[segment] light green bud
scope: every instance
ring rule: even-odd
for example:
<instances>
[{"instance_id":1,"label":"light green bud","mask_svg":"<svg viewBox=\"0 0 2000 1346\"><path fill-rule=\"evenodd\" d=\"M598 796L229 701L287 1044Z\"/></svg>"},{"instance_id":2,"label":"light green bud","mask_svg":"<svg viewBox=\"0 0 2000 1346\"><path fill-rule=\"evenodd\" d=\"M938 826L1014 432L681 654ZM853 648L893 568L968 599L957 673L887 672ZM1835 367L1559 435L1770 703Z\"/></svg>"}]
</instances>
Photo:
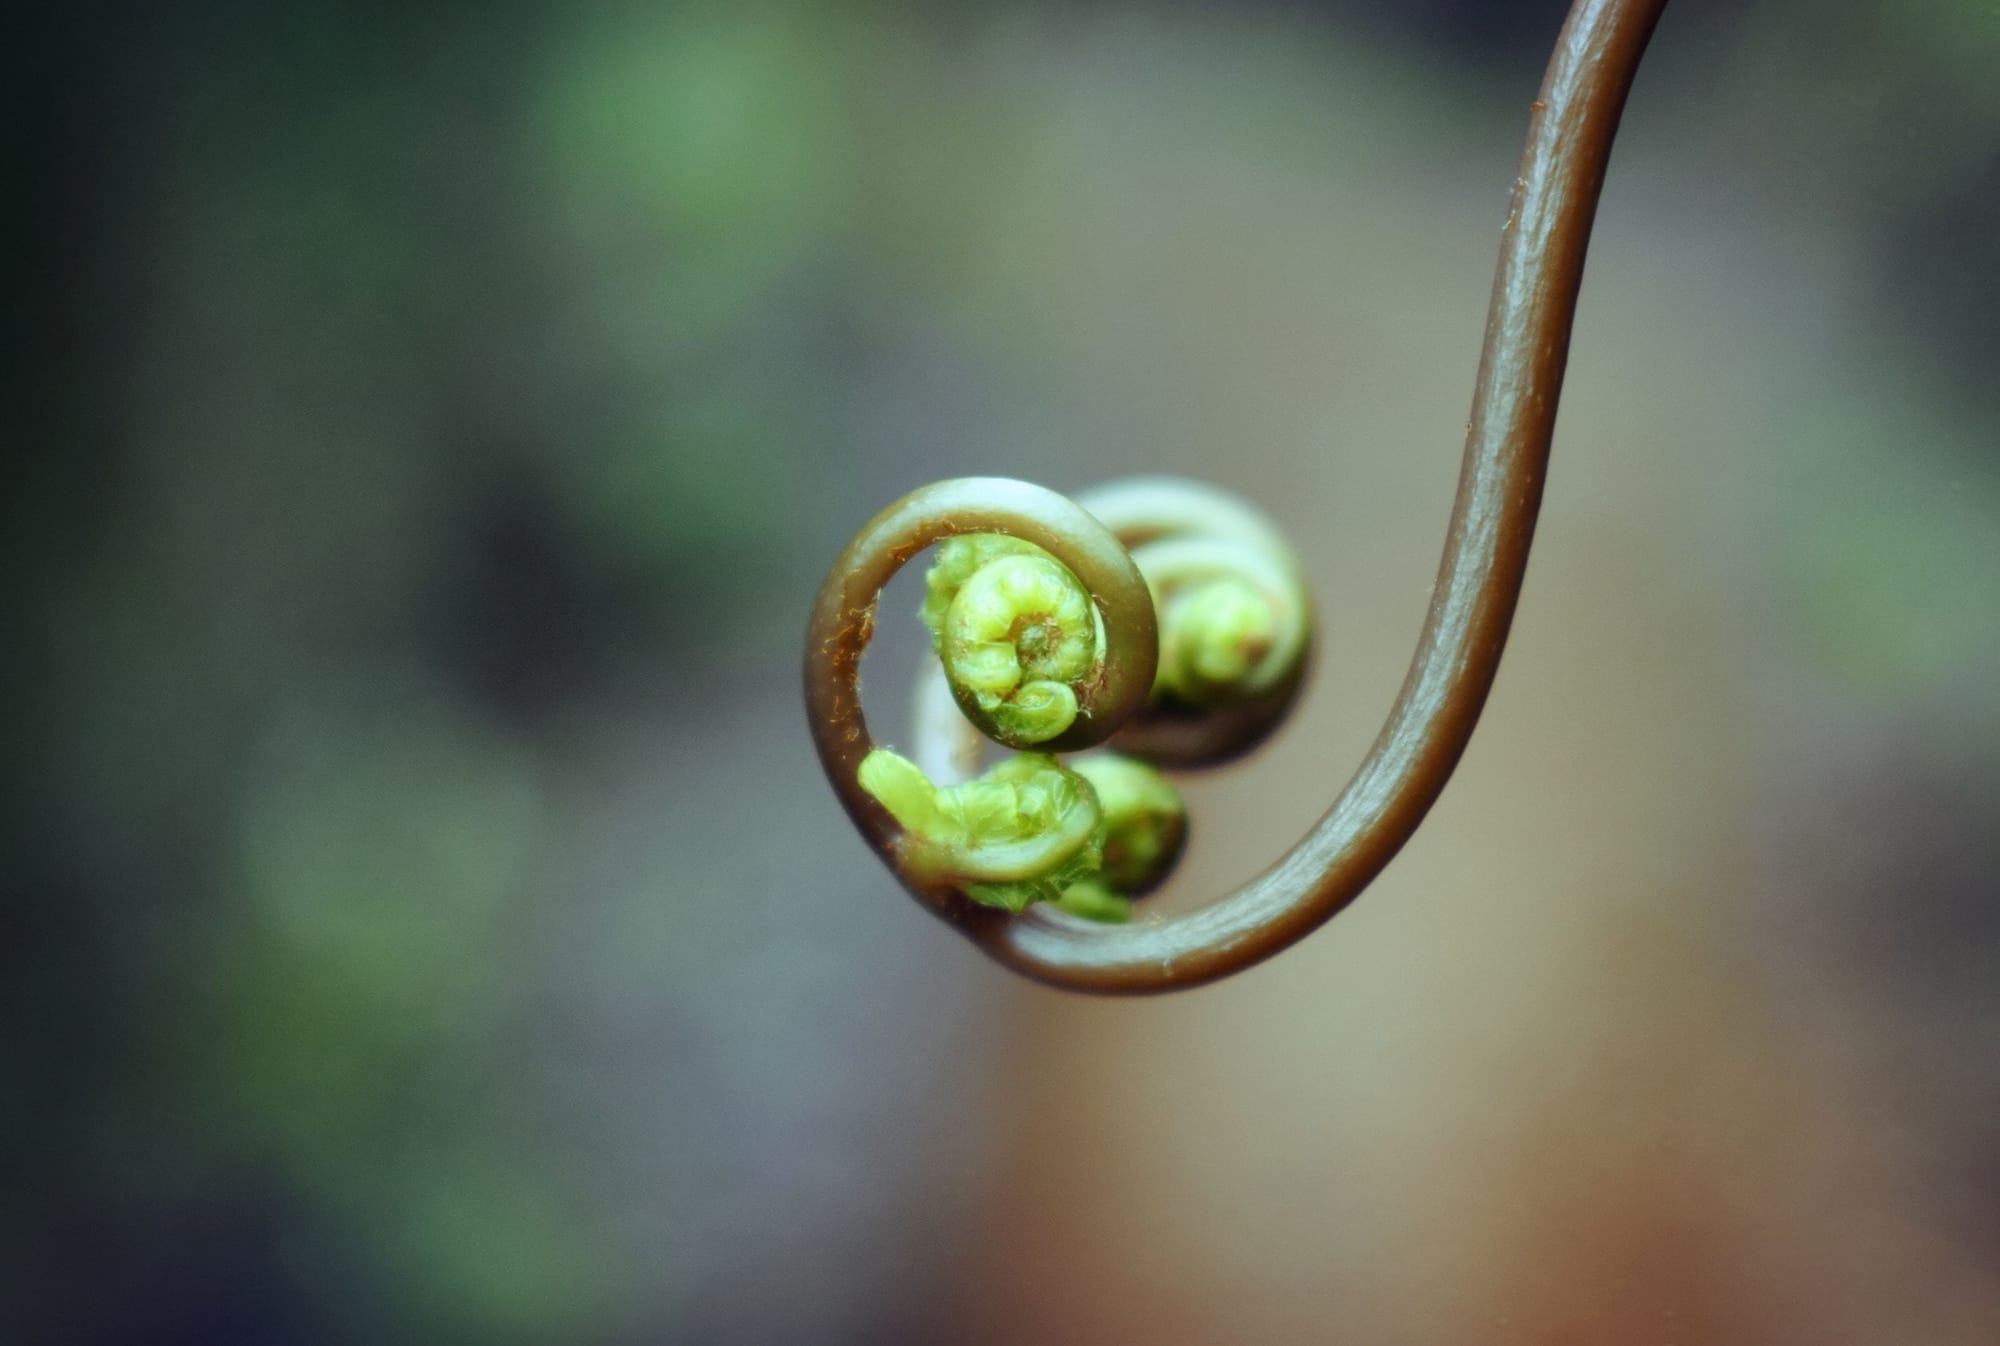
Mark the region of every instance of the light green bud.
<instances>
[{"instance_id":1,"label":"light green bud","mask_svg":"<svg viewBox=\"0 0 2000 1346\"><path fill-rule=\"evenodd\" d=\"M1187 807L1177 789L1152 765L1119 754L1101 753L1078 759L1071 768L1089 782L1097 796L1101 817L1099 836L1103 852L1102 881L1112 889L1128 895L1141 895L1160 885L1178 862L1187 841Z\"/></svg>"},{"instance_id":2,"label":"light green bud","mask_svg":"<svg viewBox=\"0 0 2000 1346\"><path fill-rule=\"evenodd\" d=\"M1086 589L1071 572L1038 546L1000 535L974 534L951 539L941 546L927 578L923 617L956 697L975 711L987 733L1010 745L1027 746L1053 739L1072 726L1079 712L1076 686L1093 676L1102 657L1101 621Z\"/></svg>"},{"instance_id":3,"label":"light green bud","mask_svg":"<svg viewBox=\"0 0 2000 1346\"><path fill-rule=\"evenodd\" d=\"M1018 753L969 782L937 788L914 763L887 749L876 749L863 759L857 777L860 787L883 804L906 832L898 851L904 868L914 880L954 885L975 901L1017 912L1036 901L1057 899L1067 885L1096 872L1101 865L1100 814L1095 793L1086 779L1044 754Z\"/></svg>"}]
</instances>

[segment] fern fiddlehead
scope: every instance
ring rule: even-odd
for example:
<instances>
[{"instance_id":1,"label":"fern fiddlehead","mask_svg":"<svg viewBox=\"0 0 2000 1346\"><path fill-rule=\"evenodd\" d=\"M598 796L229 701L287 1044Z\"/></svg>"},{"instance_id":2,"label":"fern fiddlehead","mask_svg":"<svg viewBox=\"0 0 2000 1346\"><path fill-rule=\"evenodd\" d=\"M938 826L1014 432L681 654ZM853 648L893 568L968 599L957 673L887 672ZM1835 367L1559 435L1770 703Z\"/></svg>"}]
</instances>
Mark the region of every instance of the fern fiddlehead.
<instances>
[{"instance_id":1,"label":"fern fiddlehead","mask_svg":"<svg viewBox=\"0 0 2000 1346\"><path fill-rule=\"evenodd\" d=\"M1049 552L1088 592L1104 637L1095 665L1070 687L1077 716L1037 747L1050 754L1095 745L1129 723L1136 742L1157 680L1163 717L1276 697L1284 679L1262 683L1256 672L1277 642L1255 610L1260 587L1237 576L1233 591L1142 570L1114 533L1083 507L1023 483L971 478L920 489L876 516L832 568L813 611L805 653L808 722L830 782L863 835L918 899L1004 965L1056 987L1110 993L1160 992L1206 983L1253 965L1301 939L1352 902L1408 839L1449 780L1491 689L1520 590L1540 500L1591 226L1624 102L1665 0L1576 0L1558 40L1539 96L1531 106L1528 139L1505 227L1456 498L1432 601L1406 681L1373 748L1312 830L1268 870L1225 898L1178 919L1113 926L1044 914L1077 891L1076 906L1092 907L1104 893L1102 811L1091 786L1098 873L1070 879L1062 895L1011 911L925 870L923 829L950 830L916 813L914 829L861 782L860 765L875 749L860 708L856 677L882 585L907 560L940 539L974 533L1004 533ZM1178 761L1217 760L1269 731L1254 721L1236 739L1210 740L1205 728ZM1148 577L1158 585L1171 648L1160 678L1160 626ZM889 791L900 807L921 793L908 781ZM1205 597L1176 613L1176 598Z\"/></svg>"},{"instance_id":2,"label":"fern fiddlehead","mask_svg":"<svg viewBox=\"0 0 2000 1346\"><path fill-rule=\"evenodd\" d=\"M863 759L856 776L861 789L886 807L904 831L898 855L903 871L917 882L955 886L973 901L1017 913L1037 901L1059 899L1068 886L1097 874L1101 866L1103 814L1091 784L1047 755L1020 752L972 780L955 786L937 786L914 763L887 749L874 749Z\"/></svg>"},{"instance_id":3,"label":"fern fiddlehead","mask_svg":"<svg viewBox=\"0 0 2000 1346\"><path fill-rule=\"evenodd\" d=\"M1289 712L1303 683L1312 641L1311 606L1296 559L1274 523L1245 501L1209 485L1172 477L1145 477L1107 484L1081 494L1077 500L1127 546L1155 598L1160 630L1160 659L1152 701L1117 737L1117 747L1181 767L1212 765L1245 753L1262 741Z\"/></svg>"},{"instance_id":4,"label":"fern fiddlehead","mask_svg":"<svg viewBox=\"0 0 2000 1346\"><path fill-rule=\"evenodd\" d=\"M1256 709L1255 734L1295 697L1309 645L1308 603L1297 569L1274 526L1244 502L1199 482L1150 477L1097 489L1090 510L1027 482L975 478L934 484L889 507L850 548L851 566L835 568L815 616L816 652L809 693L850 721L840 737L819 736L823 759L864 832L888 815L890 831L870 834L907 886L943 913L984 907L1018 915L1038 903L1101 925L1127 922L1132 902L1159 887L1180 857L1187 839L1186 804L1154 763L1201 764L1242 750L1246 707ZM939 677L962 721L939 714L934 695L919 703L917 761L872 743L857 698L859 644L841 632L872 633L875 596L891 573L934 542L920 615L930 634ZM966 761L960 723L1018 751L970 780L940 783L919 761L955 775ZM1108 737L1123 747L1062 764L1052 751L1087 747ZM1182 736L1147 734L1148 718L1165 716ZM1079 571L1110 585L1103 603ZM871 590L849 586L856 570L874 576ZM1157 659L1179 659L1185 671L1169 674Z\"/></svg>"},{"instance_id":5,"label":"fern fiddlehead","mask_svg":"<svg viewBox=\"0 0 2000 1346\"><path fill-rule=\"evenodd\" d=\"M1102 883L1114 892L1134 897L1147 895L1163 883L1180 858L1187 841L1187 809L1179 793L1158 770L1144 762L1116 753L1100 753L1077 760L1072 769L1090 784L1098 800L1102 818L1100 829Z\"/></svg>"},{"instance_id":6,"label":"fern fiddlehead","mask_svg":"<svg viewBox=\"0 0 2000 1346\"><path fill-rule=\"evenodd\" d=\"M1075 575L1040 547L1002 534L972 534L945 541L926 578L926 598L921 612L955 699L972 723L996 742L1021 749L1059 737L1074 724L1081 710L1077 689L1089 685L1103 659L1103 632L1089 593Z\"/></svg>"}]
</instances>

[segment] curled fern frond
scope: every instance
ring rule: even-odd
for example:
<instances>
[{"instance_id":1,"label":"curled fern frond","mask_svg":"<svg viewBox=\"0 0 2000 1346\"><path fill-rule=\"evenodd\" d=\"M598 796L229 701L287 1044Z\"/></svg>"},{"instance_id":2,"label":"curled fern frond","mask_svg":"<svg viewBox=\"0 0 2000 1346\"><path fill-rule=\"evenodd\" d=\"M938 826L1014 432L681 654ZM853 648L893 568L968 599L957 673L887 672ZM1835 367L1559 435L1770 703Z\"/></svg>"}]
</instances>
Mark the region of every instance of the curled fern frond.
<instances>
[{"instance_id":1,"label":"curled fern frond","mask_svg":"<svg viewBox=\"0 0 2000 1346\"><path fill-rule=\"evenodd\" d=\"M991 501L1011 492L1051 517L1118 551L1126 566L1116 567L1068 534L1044 533L1119 587L1103 602L1054 551L1011 531L964 532L940 537L928 569L920 616L929 630L938 673L919 684L917 757L949 775L968 774L978 758L963 731L968 727L1007 747L1074 743L1087 696L1110 681L1111 613L1133 663L1116 702L1088 707L1100 736L1142 717L1163 686L1157 663L1144 695L1134 674L1146 655L1177 649L1158 623L1135 622L1135 592L1143 592L1147 613L1184 606L1173 641L1185 641L1208 700L1252 699L1296 674L1303 639L1275 631L1273 613L1304 600L1295 583L1269 600L1242 577L1279 591L1272 545L1240 528L1217 526L1213 536L1180 536L1190 527L1181 515L1144 527L1163 566L1152 583L1100 522L1039 488L991 479L926 488L940 530L948 525L943 505L975 489ZM912 890L956 894L977 905L1019 913L1040 901L1099 923L1126 920L1132 899L1157 888L1178 860L1188 833L1185 803L1156 767L1127 755L1100 753L1067 768L1047 753L1021 751L971 780L941 786L918 762L870 744L853 769L857 793L885 810L896 831L884 838L889 857ZM1222 520L1262 518L1228 496L1191 482L1151 480L1136 484L1140 498L1167 496L1182 513L1200 506L1207 492ZM851 744L867 743L857 701ZM1032 534L1040 524L1017 518L1013 524ZM846 648L837 637L820 647L834 653ZM1149 652L1138 640L1150 629L1156 641ZM872 628L872 607L857 620Z\"/></svg>"},{"instance_id":2,"label":"curled fern frond","mask_svg":"<svg viewBox=\"0 0 2000 1346\"><path fill-rule=\"evenodd\" d=\"M1188 807L1177 789L1155 768L1140 761L1111 752L1079 758L1071 769L1093 787L1101 814L1102 884L1128 897L1142 896L1154 890L1167 878L1185 850L1188 833Z\"/></svg>"},{"instance_id":3,"label":"curled fern frond","mask_svg":"<svg viewBox=\"0 0 2000 1346\"><path fill-rule=\"evenodd\" d=\"M973 723L994 740L1011 747L1027 748L1059 737L1075 723L1081 708L1077 688L1090 685L1103 659L1103 625L1083 584L1053 556L1030 543L995 533L954 538L941 545L927 577L923 616L954 697Z\"/></svg>"},{"instance_id":4,"label":"curled fern frond","mask_svg":"<svg viewBox=\"0 0 2000 1346\"><path fill-rule=\"evenodd\" d=\"M1130 921L1133 901L1149 893L1164 882L1181 857L1187 838L1187 808L1180 794L1154 766L1112 752L1079 759L1071 769L1090 783L1097 796L1101 817L1096 836L1101 854L1101 870L1066 884L1054 906L1068 913L1097 923L1120 924Z\"/></svg>"},{"instance_id":5,"label":"curled fern frond","mask_svg":"<svg viewBox=\"0 0 2000 1346\"><path fill-rule=\"evenodd\" d=\"M897 855L905 873L919 883L951 886L984 905L1018 913L1037 901L1058 899L1065 887L1100 871L1102 858L1101 813L1093 786L1082 776L1043 754L1018 753L974 779L960 784L938 787L912 762L889 750L877 748L862 760L856 777L861 788L882 804L903 828Z\"/></svg>"},{"instance_id":6,"label":"curled fern frond","mask_svg":"<svg viewBox=\"0 0 2000 1346\"><path fill-rule=\"evenodd\" d=\"M1208 484L1172 477L1147 477L1107 484L1078 497L1128 547L1155 597L1160 629L1160 661L1151 707L1121 733L1117 745L1126 752L1177 766L1211 765L1240 756L1262 742L1293 709L1307 670L1313 637L1310 602L1297 561L1275 524L1246 501Z\"/></svg>"},{"instance_id":7,"label":"curled fern frond","mask_svg":"<svg viewBox=\"0 0 2000 1346\"><path fill-rule=\"evenodd\" d=\"M1075 718L1037 746L1044 753L1078 751L1119 733L1119 749L1165 762L1212 762L1260 739L1295 694L1312 633L1286 621L1307 611L1288 552L1241 545L1269 529L1211 498L1198 527L1174 527L1105 491L1084 507L1037 487L997 478L960 478L914 491L871 520L832 567L813 611L805 649L805 693L810 730L829 780L860 832L917 899L1007 967L1057 987L1109 993L1159 992L1197 985L1241 971L1302 939L1354 900L1411 836L1452 775L1491 690L1526 571L1596 204L1629 88L1666 0L1575 0L1530 115L1528 141L1508 210L1454 509L1427 618L1405 682L1372 749L1309 833L1259 877L1213 904L1176 919L1112 925L1126 910L1103 865L1111 836L1088 780L1048 759L995 767L980 790L955 796L891 753L878 757L858 698L858 664L873 631L878 593L900 567L935 543L970 534L1001 534L1045 551L1083 588L1103 636L1091 667L1071 681L1072 663L1036 663L1072 637L1073 620L1054 641L1014 622L1054 593L1049 575L1015 577L966 616L960 660L974 710L1007 681L1064 685L1076 698ZM1240 554L1234 569L1207 565L1195 551L1220 547ZM947 602L936 629L947 633L968 581ZM1042 915L1043 907L1093 917L1086 922ZM1051 727L1038 708L1027 732Z\"/></svg>"}]
</instances>

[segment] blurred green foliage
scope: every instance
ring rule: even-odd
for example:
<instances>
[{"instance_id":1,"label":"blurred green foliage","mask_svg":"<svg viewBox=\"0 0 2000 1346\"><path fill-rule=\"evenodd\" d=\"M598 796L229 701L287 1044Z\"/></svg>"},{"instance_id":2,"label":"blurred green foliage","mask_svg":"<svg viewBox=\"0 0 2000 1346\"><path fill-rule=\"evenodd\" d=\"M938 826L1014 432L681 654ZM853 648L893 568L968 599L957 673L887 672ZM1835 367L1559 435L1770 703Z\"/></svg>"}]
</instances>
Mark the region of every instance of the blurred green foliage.
<instances>
[{"instance_id":1,"label":"blurred green foliage","mask_svg":"<svg viewBox=\"0 0 2000 1346\"><path fill-rule=\"evenodd\" d=\"M117 428L102 462L37 445L82 501L74 550L21 580L47 673L32 726L37 817L24 910L46 908L72 975L19 982L50 1060L100 1011L103 1058L46 1112L0 1094L73 1148L28 1218L78 1199L105 1225L242 1191L276 1209L286 1277L312 1311L303 1340L552 1341L674 1338L701 1278L739 1259L728 1219L675 1243L628 1216L615 1189L636 1168L646 1204L673 1205L674 1178L592 1149L639 1141L579 1123L552 1034L567 979L612 967L632 983L700 959L679 942L725 900L775 928L791 916L766 894L725 893L754 845L724 827L668 821L592 870L613 746L642 719L674 774L713 770L715 723L756 697L762 735L795 738L792 645L829 542L884 495L855 403L892 326L902 354L941 345L1006 395L1088 385L1105 360L1092 285L1136 261L1122 200L1192 137L1229 191L1232 163L1276 161L1305 176L1335 140L1388 161L1422 152L1433 130L1481 118L1506 156L1517 128L1485 102L1501 78L1418 49L1366 44L1293 10L1091 17L1060 8L709 3L564 9L299 5L211 14L134 64L138 125L98 243L144 282L93 310L77 385ZM1781 607L1827 677L1915 698L2000 660L1992 625L1966 621L2000 592L1992 385L1931 382L1922 346L1890 378L1906 393L1803 410L1775 447L1796 480L1773 544ZM1744 176L1809 177L1838 230L1922 240L1928 207L1983 190L2000 127L2000 28L1990 4L1763 2L1732 32L1728 78L1647 89L1643 117L1671 123L1698 84L1716 125L1749 144ZM778 820L770 867L813 863L811 832L784 812L796 760L768 747L726 785ZM1364 90L1380 121L1333 132L1321 116L1329 86ZM1210 245L1200 217L1142 222L1186 232L1186 258ZM899 369L898 397L932 396L931 368ZM1992 252L1960 262L1971 285L2000 275ZM1148 293L1203 283L1193 262ZM1329 198L1377 191L1375 183L1326 182ZM663 1073L728 1070L682 1054ZM587 875L602 906L569 905Z\"/></svg>"},{"instance_id":2,"label":"blurred green foliage","mask_svg":"<svg viewBox=\"0 0 2000 1346\"><path fill-rule=\"evenodd\" d=\"M2000 462L1970 420L1951 417L1949 393L1934 389L1932 406L1888 406L1855 398L1827 401L1789 430L1796 438L1782 446L1783 469L1794 477L1784 518L1772 521L1781 556L1778 569L1796 605L1796 626L1819 668L1849 686L1890 701L1972 693L1984 670L2000 667L2000 620L1979 620L2000 594L2000 546L1994 539L1993 521L2000 516ZM1979 697L1965 697L1968 710L1997 709ZM1984 737L2000 736L2000 720L1983 725Z\"/></svg>"}]
</instances>

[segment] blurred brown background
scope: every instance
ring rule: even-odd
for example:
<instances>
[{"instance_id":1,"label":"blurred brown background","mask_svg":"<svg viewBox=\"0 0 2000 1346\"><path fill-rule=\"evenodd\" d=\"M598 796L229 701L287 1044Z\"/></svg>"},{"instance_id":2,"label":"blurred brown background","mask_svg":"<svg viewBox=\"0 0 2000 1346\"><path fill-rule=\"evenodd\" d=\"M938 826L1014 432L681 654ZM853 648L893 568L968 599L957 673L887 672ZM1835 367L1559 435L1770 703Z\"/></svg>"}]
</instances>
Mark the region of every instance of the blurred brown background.
<instances>
[{"instance_id":1,"label":"blurred brown background","mask_svg":"<svg viewBox=\"0 0 2000 1346\"><path fill-rule=\"evenodd\" d=\"M1254 874L1311 824L1373 738L1413 647L1443 535L1505 196L1561 3L396 5L301 2L17 18L6 52L17 398L4 547L8 808L0 953L0 1337L31 1342L1899 1343L1986 1346L2000 1327L2000 12L1983 0L1675 0L1639 82L1599 219L1536 561L1492 705L1458 776L1419 837L1358 906L1304 946L1227 984L1162 1001L1094 1003L1012 980L911 908L847 829L808 748L796 695L797 639L822 570L870 512L921 481L977 470L1075 488L1138 470L1205 476L1258 500L1290 530L1316 583L1324 654L1298 720L1259 758L1194 785L1195 844L1163 909L1191 906ZM901 734L901 684L874 660L870 702L885 737Z\"/></svg>"}]
</instances>

